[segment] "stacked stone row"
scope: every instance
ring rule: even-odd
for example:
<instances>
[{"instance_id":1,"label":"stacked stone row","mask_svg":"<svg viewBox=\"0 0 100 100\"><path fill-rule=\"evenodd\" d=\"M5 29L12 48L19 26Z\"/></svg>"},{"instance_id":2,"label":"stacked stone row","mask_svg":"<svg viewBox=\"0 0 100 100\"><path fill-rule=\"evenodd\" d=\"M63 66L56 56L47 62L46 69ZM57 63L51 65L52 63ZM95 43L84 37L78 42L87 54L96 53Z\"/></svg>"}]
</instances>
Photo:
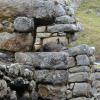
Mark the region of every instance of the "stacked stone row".
<instances>
[{"instance_id":1,"label":"stacked stone row","mask_svg":"<svg viewBox=\"0 0 100 100\"><path fill-rule=\"evenodd\" d=\"M77 39L77 34L75 33L83 30L81 24L78 22L77 21L75 17L74 10L74 9L69 6L66 5L66 11L63 6L63 9L59 15L57 15L55 19L53 24L44 26L41 26L37 27L37 33L35 45L35 49L36 51L40 49L41 48L45 50L43 51L54 51L56 50L51 50L49 49L52 44L55 47L57 47L57 45L62 44L59 48L58 51L60 51L61 49L61 48L63 49L61 50L65 49L63 48L61 47L66 46L68 46L68 44Z\"/></svg>"},{"instance_id":2,"label":"stacked stone row","mask_svg":"<svg viewBox=\"0 0 100 100\"><path fill-rule=\"evenodd\" d=\"M68 73L69 71L69 76L67 88L67 99L70 100L95 100L94 97L96 96L94 96L96 92L96 89L94 85L93 86L94 79L95 81L94 74L94 63L95 61L94 52L93 48L90 47L86 45L82 45L80 46L74 47L68 50L70 56L71 62L69 62Z\"/></svg>"}]
</instances>

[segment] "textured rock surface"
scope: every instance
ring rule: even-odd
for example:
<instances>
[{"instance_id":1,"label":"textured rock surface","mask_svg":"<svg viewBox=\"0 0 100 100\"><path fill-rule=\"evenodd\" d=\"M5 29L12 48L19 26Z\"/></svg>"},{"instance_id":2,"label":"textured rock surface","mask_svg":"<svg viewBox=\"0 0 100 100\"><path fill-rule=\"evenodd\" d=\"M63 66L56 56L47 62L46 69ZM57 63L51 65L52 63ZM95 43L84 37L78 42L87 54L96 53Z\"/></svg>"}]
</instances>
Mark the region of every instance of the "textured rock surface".
<instances>
[{"instance_id":1,"label":"textured rock surface","mask_svg":"<svg viewBox=\"0 0 100 100\"><path fill-rule=\"evenodd\" d=\"M19 51L29 51L32 47L32 43L33 39L31 33L27 34L28 35L20 34L16 34L14 33L12 34L5 32L1 33L0 34L0 49L4 50L8 50L13 52L14 50L14 52Z\"/></svg>"},{"instance_id":2,"label":"textured rock surface","mask_svg":"<svg viewBox=\"0 0 100 100\"><path fill-rule=\"evenodd\" d=\"M39 88L38 92L40 97L45 98L43 99L57 100L66 100L66 87L64 86L59 87L57 86L54 87L49 85L45 86L47 85L39 85L39 87L37 88Z\"/></svg>"},{"instance_id":3,"label":"textured rock surface","mask_svg":"<svg viewBox=\"0 0 100 100\"><path fill-rule=\"evenodd\" d=\"M49 69L66 69L67 67L67 60L68 54L64 52L58 52L60 53L56 52L46 52L32 53L25 53L17 52L19 53L15 53L15 58L16 62L20 63L29 64L33 65L35 68L39 68L44 69L42 68L46 69L44 68Z\"/></svg>"},{"instance_id":4,"label":"textured rock surface","mask_svg":"<svg viewBox=\"0 0 100 100\"><path fill-rule=\"evenodd\" d=\"M14 29L19 32L29 32L33 30L34 28L34 24L33 19L32 19L25 17L17 17L14 21Z\"/></svg>"}]
</instances>

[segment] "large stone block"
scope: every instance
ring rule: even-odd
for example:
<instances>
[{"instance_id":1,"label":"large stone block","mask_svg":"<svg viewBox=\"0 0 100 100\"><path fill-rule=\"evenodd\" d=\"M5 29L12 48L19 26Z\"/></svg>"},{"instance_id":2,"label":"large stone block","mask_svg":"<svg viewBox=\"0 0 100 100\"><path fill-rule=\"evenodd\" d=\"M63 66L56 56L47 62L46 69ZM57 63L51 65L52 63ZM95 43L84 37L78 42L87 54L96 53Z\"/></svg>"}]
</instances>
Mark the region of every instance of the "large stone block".
<instances>
[{"instance_id":1,"label":"large stone block","mask_svg":"<svg viewBox=\"0 0 100 100\"><path fill-rule=\"evenodd\" d=\"M34 22L32 18L24 17L17 17L14 21L14 29L18 32L32 32L34 29Z\"/></svg>"},{"instance_id":2,"label":"large stone block","mask_svg":"<svg viewBox=\"0 0 100 100\"><path fill-rule=\"evenodd\" d=\"M82 96L89 97L91 96L91 85L87 83L75 83L75 85L73 91L73 96L80 97ZM83 100L84 100L84 99L83 98Z\"/></svg>"},{"instance_id":3,"label":"large stone block","mask_svg":"<svg viewBox=\"0 0 100 100\"><path fill-rule=\"evenodd\" d=\"M50 83L55 85L56 84L66 84L68 81L68 74L66 70L55 70L57 71L53 70L36 70L35 73L35 78L36 82L43 83Z\"/></svg>"},{"instance_id":4,"label":"large stone block","mask_svg":"<svg viewBox=\"0 0 100 100\"><path fill-rule=\"evenodd\" d=\"M41 98L44 99L49 100L47 99L52 100L66 100L66 95L67 91L65 86L59 86L61 87L56 86L44 85L39 85L38 88L38 93Z\"/></svg>"},{"instance_id":5,"label":"large stone block","mask_svg":"<svg viewBox=\"0 0 100 100\"><path fill-rule=\"evenodd\" d=\"M69 78L68 82L71 83L81 82L85 82L89 81L89 74L86 72L81 72L77 73L69 74Z\"/></svg>"},{"instance_id":6,"label":"large stone block","mask_svg":"<svg viewBox=\"0 0 100 100\"><path fill-rule=\"evenodd\" d=\"M66 47L68 44L68 39L67 41L66 37L56 36L58 37L52 37L43 39L43 50L46 52L56 52L61 51L65 49L66 49Z\"/></svg>"},{"instance_id":7,"label":"large stone block","mask_svg":"<svg viewBox=\"0 0 100 100\"><path fill-rule=\"evenodd\" d=\"M77 63L77 65L82 66L89 66L90 65L90 61L88 56L86 55L79 55L76 57Z\"/></svg>"},{"instance_id":8,"label":"large stone block","mask_svg":"<svg viewBox=\"0 0 100 100\"><path fill-rule=\"evenodd\" d=\"M33 52L29 53L31 52L27 53L29 52L24 53L20 52L16 52L18 53L15 53L15 58L16 62L22 63L25 64L30 64L34 66L35 68L44 69L67 69L67 65L68 61L67 60L68 54L65 52L41 52L37 53L39 52L31 53Z\"/></svg>"},{"instance_id":9,"label":"large stone block","mask_svg":"<svg viewBox=\"0 0 100 100\"><path fill-rule=\"evenodd\" d=\"M4 33L0 33L0 49L3 50L14 51L12 52L21 51L29 51L32 47L33 38L31 34L32 33L26 34L28 35L24 34L18 34L14 33L12 34L5 32Z\"/></svg>"},{"instance_id":10,"label":"large stone block","mask_svg":"<svg viewBox=\"0 0 100 100\"><path fill-rule=\"evenodd\" d=\"M91 47L87 46L89 45L83 44L75 47L69 48L68 53L69 51L70 56L82 55L83 54L89 55L93 55L95 51L95 49Z\"/></svg>"}]
</instances>

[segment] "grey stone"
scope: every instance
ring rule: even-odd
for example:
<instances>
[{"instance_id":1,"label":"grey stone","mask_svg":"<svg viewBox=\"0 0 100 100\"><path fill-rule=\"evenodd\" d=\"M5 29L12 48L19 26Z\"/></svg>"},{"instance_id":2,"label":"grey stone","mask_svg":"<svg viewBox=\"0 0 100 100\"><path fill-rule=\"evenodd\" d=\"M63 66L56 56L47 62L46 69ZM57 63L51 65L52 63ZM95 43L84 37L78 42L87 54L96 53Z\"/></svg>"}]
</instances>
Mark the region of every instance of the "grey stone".
<instances>
[{"instance_id":1,"label":"grey stone","mask_svg":"<svg viewBox=\"0 0 100 100\"><path fill-rule=\"evenodd\" d=\"M56 23L61 24L71 24L75 22L75 18L73 17L71 17L67 15L59 17L56 17Z\"/></svg>"},{"instance_id":2,"label":"grey stone","mask_svg":"<svg viewBox=\"0 0 100 100\"><path fill-rule=\"evenodd\" d=\"M29 52L24 53L20 52L16 52L18 53L15 53L15 58L16 62L19 62L20 63L33 65L35 68L48 69L67 69L67 61L68 53L62 52L41 52L37 53L39 52L35 53Z\"/></svg>"},{"instance_id":3,"label":"grey stone","mask_svg":"<svg viewBox=\"0 0 100 100\"><path fill-rule=\"evenodd\" d=\"M75 58L73 57L68 57L68 68L74 67L76 64Z\"/></svg>"},{"instance_id":4,"label":"grey stone","mask_svg":"<svg viewBox=\"0 0 100 100\"><path fill-rule=\"evenodd\" d=\"M78 72L80 73L75 73L69 74L69 78L68 82L71 83L81 82L85 82L89 81L89 74L86 72Z\"/></svg>"},{"instance_id":5,"label":"grey stone","mask_svg":"<svg viewBox=\"0 0 100 100\"><path fill-rule=\"evenodd\" d=\"M92 48L85 44L81 44L83 45L79 45L75 47L69 48L69 50L68 51L70 56L82 55L83 54L89 55L93 55L95 51L94 48Z\"/></svg>"},{"instance_id":6,"label":"grey stone","mask_svg":"<svg viewBox=\"0 0 100 100\"><path fill-rule=\"evenodd\" d=\"M77 65L86 66L90 65L90 61L88 56L86 55L79 55L76 57L77 63Z\"/></svg>"},{"instance_id":7,"label":"grey stone","mask_svg":"<svg viewBox=\"0 0 100 100\"><path fill-rule=\"evenodd\" d=\"M0 78L0 99L3 99L6 95L7 97L7 85L6 81L2 79L2 81Z\"/></svg>"},{"instance_id":8,"label":"grey stone","mask_svg":"<svg viewBox=\"0 0 100 100\"><path fill-rule=\"evenodd\" d=\"M73 91L73 96L79 97L80 96L90 97L91 95L91 85L87 83L75 83L75 85ZM83 100L84 100L84 99L83 98Z\"/></svg>"},{"instance_id":9,"label":"grey stone","mask_svg":"<svg viewBox=\"0 0 100 100\"><path fill-rule=\"evenodd\" d=\"M67 91L65 86L59 86L61 87L57 86L45 85L39 85L38 88L38 93L40 97L44 99L57 100L66 100L66 95Z\"/></svg>"},{"instance_id":10,"label":"grey stone","mask_svg":"<svg viewBox=\"0 0 100 100\"><path fill-rule=\"evenodd\" d=\"M62 32L77 32L78 31L78 27L74 24L54 24L56 25L48 26L47 31L53 33L59 32L57 33Z\"/></svg>"},{"instance_id":11,"label":"grey stone","mask_svg":"<svg viewBox=\"0 0 100 100\"><path fill-rule=\"evenodd\" d=\"M90 72L90 68L87 66L76 66L74 67L69 69L69 72L72 73L85 72Z\"/></svg>"},{"instance_id":12,"label":"grey stone","mask_svg":"<svg viewBox=\"0 0 100 100\"><path fill-rule=\"evenodd\" d=\"M66 70L55 70L57 71L49 70L51 71L47 70L36 70L35 73L36 78L35 76L36 83L37 82L42 83L50 83L54 85L57 84L66 84L68 80L68 74Z\"/></svg>"},{"instance_id":13,"label":"grey stone","mask_svg":"<svg viewBox=\"0 0 100 100\"><path fill-rule=\"evenodd\" d=\"M31 19L27 17L17 17L14 21L14 29L19 32L29 32L33 31L34 27L34 23L33 19Z\"/></svg>"}]
</instances>

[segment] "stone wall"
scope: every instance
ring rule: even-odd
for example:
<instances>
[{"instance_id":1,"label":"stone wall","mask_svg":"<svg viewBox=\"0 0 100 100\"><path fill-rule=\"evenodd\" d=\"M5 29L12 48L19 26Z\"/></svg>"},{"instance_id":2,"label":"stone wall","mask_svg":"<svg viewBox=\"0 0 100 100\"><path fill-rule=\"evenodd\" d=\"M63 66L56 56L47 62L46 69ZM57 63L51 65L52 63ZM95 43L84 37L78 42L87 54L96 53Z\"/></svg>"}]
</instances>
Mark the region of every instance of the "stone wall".
<instances>
[{"instance_id":1,"label":"stone wall","mask_svg":"<svg viewBox=\"0 0 100 100\"><path fill-rule=\"evenodd\" d=\"M50 46L54 44L52 51L59 51L69 44L71 42L75 40L76 40L76 32L78 32L82 30L82 26L81 25L76 19L74 15L74 9L73 9L66 4L64 0L60 1L61 0L46 0L48 1L42 0L26 0L22 1L18 0L9 0L0 0L0 14L1 12L0 19L0 48L1 50L5 50L13 52L24 51L33 51L31 50L39 51L44 49L50 51L48 46ZM58 46L59 48L60 49L56 50ZM51 41L52 39L52 43L50 43Z\"/></svg>"},{"instance_id":2,"label":"stone wall","mask_svg":"<svg viewBox=\"0 0 100 100\"><path fill-rule=\"evenodd\" d=\"M70 48L67 50L59 52L16 52L13 59L15 59L13 63L9 61L5 63L3 58L1 58L2 62L0 66L0 98L5 98L5 100L100 100L98 99L97 98L97 88L99 92L99 81L96 81L97 80L99 80L99 73L95 73L96 75L96 79L95 78L94 72L95 72L94 61L95 63L94 51L95 53L94 49L88 46L83 44L76 47ZM8 56L7 55L3 53L2 56L4 55ZM95 81L96 82L96 86L95 83Z\"/></svg>"},{"instance_id":3,"label":"stone wall","mask_svg":"<svg viewBox=\"0 0 100 100\"><path fill-rule=\"evenodd\" d=\"M0 57L0 100L99 100L99 73L99 69L95 69L94 63L95 61L94 53L94 49L85 44L77 46L72 48L68 48L68 44L75 40L76 40L76 32L82 31L82 27L76 19L74 13L74 9L70 7L66 4L64 0L7 0L0 0ZM32 52L37 51L39 52Z\"/></svg>"}]
</instances>

